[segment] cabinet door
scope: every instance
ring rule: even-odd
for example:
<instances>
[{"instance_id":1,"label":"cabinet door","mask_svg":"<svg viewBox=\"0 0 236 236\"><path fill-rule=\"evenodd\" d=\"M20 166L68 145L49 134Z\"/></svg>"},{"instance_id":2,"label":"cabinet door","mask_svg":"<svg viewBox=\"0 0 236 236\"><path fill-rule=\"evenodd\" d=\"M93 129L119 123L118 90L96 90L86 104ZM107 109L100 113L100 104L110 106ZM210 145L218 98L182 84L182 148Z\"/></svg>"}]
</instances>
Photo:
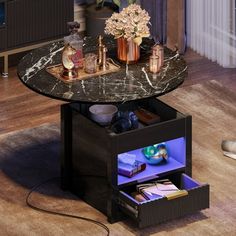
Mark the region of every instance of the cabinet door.
<instances>
[{"instance_id":1,"label":"cabinet door","mask_svg":"<svg viewBox=\"0 0 236 236\"><path fill-rule=\"evenodd\" d=\"M8 48L26 45L32 43L49 39L57 38L63 35L67 34L67 22L73 20L73 0L9 0L7 6L7 20L8 42Z\"/></svg>"}]
</instances>

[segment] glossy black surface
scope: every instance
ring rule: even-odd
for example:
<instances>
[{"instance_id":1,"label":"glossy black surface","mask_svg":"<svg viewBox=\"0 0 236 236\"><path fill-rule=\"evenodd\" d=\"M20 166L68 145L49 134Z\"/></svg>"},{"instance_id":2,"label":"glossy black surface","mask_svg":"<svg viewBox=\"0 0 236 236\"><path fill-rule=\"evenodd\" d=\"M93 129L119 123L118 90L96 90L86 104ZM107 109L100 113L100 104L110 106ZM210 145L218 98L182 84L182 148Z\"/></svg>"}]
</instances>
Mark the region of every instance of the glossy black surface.
<instances>
[{"instance_id":1,"label":"glossy black surface","mask_svg":"<svg viewBox=\"0 0 236 236\"><path fill-rule=\"evenodd\" d=\"M177 53L165 48L165 60L164 65L159 74L154 75L149 72L149 61L150 49L153 44L149 39L141 44L141 59L137 64L127 66L122 64L119 72L113 73L84 80L69 84L55 78L46 72L45 68L52 65L61 63L61 54L63 47L63 42L57 42L35 50L26 55L20 62L18 66L18 75L22 82L31 89L39 93L53 98L67 101L71 101L95 103L115 103L141 99L151 97L159 96L172 90L179 86L184 80L187 75L187 69L185 61ZM97 40L93 38L85 38L84 45L84 53L97 50ZM109 57L116 60L116 42L112 39L106 38L105 43L109 50Z\"/></svg>"}]
</instances>

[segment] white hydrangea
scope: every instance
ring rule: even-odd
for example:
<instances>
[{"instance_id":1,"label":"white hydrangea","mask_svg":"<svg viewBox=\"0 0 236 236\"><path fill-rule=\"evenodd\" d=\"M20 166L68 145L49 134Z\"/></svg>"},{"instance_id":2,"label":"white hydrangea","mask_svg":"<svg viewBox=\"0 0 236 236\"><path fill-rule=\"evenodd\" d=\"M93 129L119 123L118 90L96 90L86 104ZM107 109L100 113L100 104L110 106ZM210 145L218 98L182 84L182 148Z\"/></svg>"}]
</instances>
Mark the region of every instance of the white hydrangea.
<instances>
[{"instance_id":1,"label":"white hydrangea","mask_svg":"<svg viewBox=\"0 0 236 236\"><path fill-rule=\"evenodd\" d=\"M142 9L139 5L135 4L132 4L125 8L119 13L113 13L113 15L106 21L105 32L107 34L112 35L116 38L124 37L128 40L129 40L133 39L139 45L142 41L142 37L147 37L151 34L150 33L148 26L150 22L150 17L146 11Z\"/></svg>"}]
</instances>

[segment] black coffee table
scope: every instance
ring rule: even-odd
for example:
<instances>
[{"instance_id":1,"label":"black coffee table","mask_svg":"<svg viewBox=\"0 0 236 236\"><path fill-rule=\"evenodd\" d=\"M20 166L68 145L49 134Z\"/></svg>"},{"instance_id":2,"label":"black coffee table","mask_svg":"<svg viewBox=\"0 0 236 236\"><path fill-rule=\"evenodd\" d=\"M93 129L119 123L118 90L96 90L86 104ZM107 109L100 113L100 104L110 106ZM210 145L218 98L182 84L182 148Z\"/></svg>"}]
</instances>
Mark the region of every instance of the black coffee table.
<instances>
[{"instance_id":1,"label":"black coffee table","mask_svg":"<svg viewBox=\"0 0 236 236\"><path fill-rule=\"evenodd\" d=\"M164 65L160 72L155 75L149 72L148 61L153 43L151 40L145 40L141 47L141 60L136 64L127 66L120 64L121 69L117 72L80 81L69 84L55 78L46 71L47 67L61 63L61 55L63 47L63 42L56 42L35 50L25 56L18 65L18 74L21 82L34 91L48 97L70 102L61 106L61 135L62 139L61 154L61 187L71 191L108 216L109 222L116 222L122 215L121 210L132 217L140 227L151 225L167 220L173 219L180 216L209 206L209 186L202 186L191 179L191 121L191 116L184 115L155 98L171 91L182 84L187 74L187 66L182 57L177 53L165 48L165 56ZM132 111L141 107L156 113L161 116L162 122L148 126L141 126L137 129L118 134L113 133L108 127L103 127L90 120L88 110L89 106L96 103L111 103L116 105L118 109ZM167 164L155 167L147 165L147 169L138 176L126 179L118 174L117 159L118 154L131 151L137 151L144 147L166 141L176 151L175 158L170 158ZM170 201L163 199L140 205L132 199L128 193L139 182L162 177L166 176L185 188L191 187L191 194L181 199ZM116 61L116 44L113 39L105 38L105 43L109 51L108 57ZM84 53L97 51L97 40L93 38L85 38ZM195 199L200 199L196 205ZM148 216L151 211L153 217Z\"/></svg>"}]
</instances>

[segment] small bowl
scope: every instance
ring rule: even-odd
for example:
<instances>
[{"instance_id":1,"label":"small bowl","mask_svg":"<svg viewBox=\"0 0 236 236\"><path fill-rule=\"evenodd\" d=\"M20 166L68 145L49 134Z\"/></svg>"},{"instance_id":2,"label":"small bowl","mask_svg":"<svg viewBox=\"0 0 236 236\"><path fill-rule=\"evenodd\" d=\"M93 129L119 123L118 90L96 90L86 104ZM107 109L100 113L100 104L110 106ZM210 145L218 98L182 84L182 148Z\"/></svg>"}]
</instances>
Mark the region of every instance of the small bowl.
<instances>
[{"instance_id":1,"label":"small bowl","mask_svg":"<svg viewBox=\"0 0 236 236\"><path fill-rule=\"evenodd\" d=\"M118 110L116 106L112 105L91 105L93 106L89 107L90 117L92 120L98 123L103 126L109 125L110 124L113 117Z\"/></svg>"}]
</instances>

